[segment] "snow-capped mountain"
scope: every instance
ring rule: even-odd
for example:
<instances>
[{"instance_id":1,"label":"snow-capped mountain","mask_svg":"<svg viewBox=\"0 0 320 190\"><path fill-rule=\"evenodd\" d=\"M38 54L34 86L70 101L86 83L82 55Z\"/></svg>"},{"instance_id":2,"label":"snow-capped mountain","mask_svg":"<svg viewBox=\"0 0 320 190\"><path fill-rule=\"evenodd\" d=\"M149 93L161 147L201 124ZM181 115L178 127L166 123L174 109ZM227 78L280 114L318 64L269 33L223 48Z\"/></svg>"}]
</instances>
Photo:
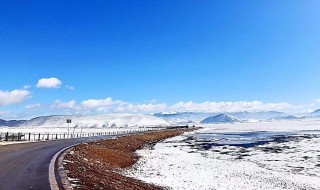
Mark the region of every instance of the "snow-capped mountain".
<instances>
[{"instance_id":1,"label":"snow-capped mountain","mask_svg":"<svg viewBox=\"0 0 320 190\"><path fill-rule=\"evenodd\" d=\"M243 120L253 120L262 121L267 120L271 118L286 116L287 114L283 112L271 111L263 111L259 112L241 112L227 113L228 115L239 118Z\"/></svg>"},{"instance_id":2,"label":"snow-capped mountain","mask_svg":"<svg viewBox=\"0 0 320 190\"><path fill-rule=\"evenodd\" d=\"M121 127L146 126L161 126L176 125L192 123L199 123L208 122L212 123L231 122L240 122L263 121L284 120L320 119L320 109L308 114L293 115L289 115L283 112L270 111L264 112L237 112L227 113L193 112L179 112L147 114L109 114L86 116L78 116L58 115L44 116L38 117L28 120L10 120L8 121L0 119L0 126L15 127L67 127L66 119L72 119L71 127L76 126L94 128L102 128L106 127L110 128Z\"/></svg>"},{"instance_id":3,"label":"snow-capped mountain","mask_svg":"<svg viewBox=\"0 0 320 190\"><path fill-rule=\"evenodd\" d=\"M198 123L204 119L211 116L216 115L217 115L217 113L213 113L197 112L175 112L171 113L156 113L152 115L155 116L159 118L161 118L171 123L178 124L183 124L195 122Z\"/></svg>"},{"instance_id":4,"label":"snow-capped mountain","mask_svg":"<svg viewBox=\"0 0 320 190\"><path fill-rule=\"evenodd\" d=\"M13 126L18 127L67 127L68 125L66 122L67 118L73 120L69 127L80 126L78 127L101 128L112 128L123 127L146 126L168 126L169 124L168 122L160 118L155 117L150 115L138 114L103 114L105 115L82 116L55 115L51 116L43 116L34 118L30 120L25 121Z\"/></svg>"},{"instance_id":5,"label":"snow-capped mountain","mask_svg":"<svg viewBox=\"0 0 320 190\"><path fill-rule=\"evenodd\" d=\"M286 116L286 114L282 112L270 111L266 111L264 112L240 112L222 113L202 112L185 112L165 113L160 113L152 114L155 116L163 119L171 123L180 124L193 122L198 123L207 118L212 116L216 116L222 114L226 114L230 116L238 118L242 120L253 121L262 121L267 120L271 118L277 117Z\"/></svg>"},{"instance_id":6,"label":"snow-capped mountain","mask_svg":"<svg viewBox=\"0 0 320 190\"><path fill-rule=\"evenodd\" d=\"M270 120L293 120L302 119L293 115L288 115L286 116L280 116L269 119Z\"/></svg>"},{"instance_id":7,"label":"snow-capped mountain","mask_svg":"<svg viewBox=\"0 0 320 190\"><path fill-rule=\"evenodd\" d=\"M241 122L241 120L235 117L225 114L220 114L218 115L209 117L205 119L200 122L202 124L207 124L224 123L228 123Z\"/></svg>"},{"instance_id":8,"label":"snow-capped mountain","mask_svg":"<svg viewBox=\"0 0 320 190\"><path fill-rule=\"evenodd\" d=\"M312 112L307 115L309 117L320 117L320 109L318 109Z\"/></svg>"}]
</instances>

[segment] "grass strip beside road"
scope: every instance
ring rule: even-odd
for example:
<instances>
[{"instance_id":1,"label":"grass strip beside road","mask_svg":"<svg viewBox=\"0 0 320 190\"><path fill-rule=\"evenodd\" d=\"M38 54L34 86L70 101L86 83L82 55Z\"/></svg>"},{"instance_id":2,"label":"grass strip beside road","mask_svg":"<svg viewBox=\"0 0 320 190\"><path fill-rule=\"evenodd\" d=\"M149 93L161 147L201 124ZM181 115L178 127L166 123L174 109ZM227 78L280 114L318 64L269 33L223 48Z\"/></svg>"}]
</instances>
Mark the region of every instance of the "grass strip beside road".
<instances>
[{"instance_id":1,"label":"grass strip beside road","mask_svg":"<svg viewBox=\"0 0 320 190\"><path fill-rule=\"evenodd\" d=\"M163 189L163 188L152 184L148 184L139 180L121 175L118 171L128 168L135 164L139 158L135 153L136 150L141 149L147 146L152 146L156 143L164 139L169 138L183 134L184 132L188 132L195 129L176 129L174 130L168 130L144 133L131 135L114 139L101 140L75 146L74 148L70 149L68 154L64 158L64 167L67 172L67 175L73 185L74 189L86 190L93 189L130 189L134 190L138 189L145 190L154 190Z\"/></svg>"}]
</instances>

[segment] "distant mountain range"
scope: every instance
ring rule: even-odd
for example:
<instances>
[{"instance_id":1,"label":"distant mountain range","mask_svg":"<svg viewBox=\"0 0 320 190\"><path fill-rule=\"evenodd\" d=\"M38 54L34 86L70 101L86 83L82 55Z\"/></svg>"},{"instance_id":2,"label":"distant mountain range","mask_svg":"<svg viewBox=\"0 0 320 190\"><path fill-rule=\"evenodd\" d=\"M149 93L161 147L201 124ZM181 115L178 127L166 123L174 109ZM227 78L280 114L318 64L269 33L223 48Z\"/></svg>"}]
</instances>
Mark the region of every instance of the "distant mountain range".
<instances>
[{"instance_id":1,"label":"distant mountain range","mask_svg":"<svg viewBox=\"0 0 320 190\"><path fill-rule=\"evenodd\" d=\"M320 119L320 109L313 112L305 114L289 115L283 112L270 111L262 112L235 112L223 113L201 112L179 112L147 114L108 114L88 116L78 116L58 115L44 116L38 117L28 120L0 120L0 126L15 127L62 127L67 126L66 120L70 118L73 120L70 126L80 126L96 128L102 128L106 127L110 128L119 127L146 126L157 126L180 125L200 123L223 123L246 122L264 121L289 120L318 119Z\"/></svg>"},{"instance_id":2,"label":"distant mountain range","mask_svg":"<svg viewBox=\"0 0 320 190\"><path fill-rule=\"evenodd\" d=\"M156 113L152 115L155 116L159 118L161 118L171 123L180 124L188 123L192 123L193 122L198 123L204 119L211 116L216 115L217 115L217 113L213 113L197 112L177 112L173 113Z\"/></svg>"},{"instance_id":3,"label":"distant mountain range","mask_svg":"<svg viewBox=\"0 0 320 190\"><path fill-rule=\"evenodd\" d=\"M24 120L7 120L9 121L0 119L0 126L4 126L13 127L18 125L24 122L26 121Z\"/></svg>"},{"instance_id":4,"label":"distant mountain range","mask_svg":"<svg viewBox=\"0 0 320 190\"><path fill-rule=\"evenodd\" d=\"M239 120L239 122L247 122L264 121L287 120L291 120L314 119L320 119L320 109L313 112L306 114L289 115L283 112L271 111L251 112L245 111L247 112L228 112L224 113L196 112L185 112L165 113L160 113L152 114L155 116L163 119L171 123L176 124L200 123L204 120L208 118L215 119L217 119L213 117L216 116L223 114L229 117L231 117L235 118Z\"/></svg>"},{"instance_id":5,"label":"distant mountain range","mask_svg":"<svg viewBox=\"0 0 320 190\"><path fill-rule=\"evenodd\" d=\"M276 117L285 116L286 114L282 112L270 111L266 111L268 112L234 112L222 113L202 112L186 112L166 113L160 113L152 114L155 116L163 119L171 123L181 124L195 122L195 123L199 123L205 119L210 117L219 115L224 114L229 115L227 116L238 118L239 120L243 120L250 121L250 120L257 121L261 121Z\"/></svg>"},{"instance_id":6,"label":"distant mountain range","mask_svg":"<svg viewBox=\"0 0 320 190\"><path fill-rule=\"evenodd\" d=\"M276 117L279 117L286 116L286 113L282 112L272 111L266 111L264 112L242 112L226 113L229 114L231 116L239 118L242 120L252 120L261 121Z\"/></svg>"},{"instance_id":7,"label":"distant mountain range","mask_svg":"<svg viewBox=\"0 0 320 190\"><path fill-rule=\"evenodd\" d=\"M292 115L289 115L285 116L280 116L268 119L271 120L294 120L303 119L307 117L297 117Z\"/></svg>"},{"instance_id":8,"label":"distant mountain range","mask_svg":"<svg viewBox=\"0 0 320 190\"><path fill-rule=\"evenodd\" d=\"M308 114L309 117L320 117L320 109L318 109Z\"/></svg>"}]
</instances>

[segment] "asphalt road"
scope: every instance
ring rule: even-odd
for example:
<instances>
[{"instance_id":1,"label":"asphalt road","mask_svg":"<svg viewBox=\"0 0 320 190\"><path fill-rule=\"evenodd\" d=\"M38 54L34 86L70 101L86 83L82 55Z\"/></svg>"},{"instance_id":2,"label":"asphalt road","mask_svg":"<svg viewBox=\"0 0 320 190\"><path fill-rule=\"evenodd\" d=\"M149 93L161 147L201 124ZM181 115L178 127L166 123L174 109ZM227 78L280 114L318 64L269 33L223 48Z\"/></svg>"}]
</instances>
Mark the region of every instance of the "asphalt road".
<instances>
[{"instance_id":1,"label":"asphalt road","mask_svg":"<svg viewBox=\"0 0 320 190\"><path fill-rule=\"evenodd\" d=\"M48 141L29 143L0 146L0 190L26 190L30 189L37 190L50 190L49 177L49 165L52 158L55 154L64 148L72 145L84 142L100 139L104 139L109 138L114 136L109 135L105 136L94 137L73 139L64 140Z\"/></svg>"}]
</instances>

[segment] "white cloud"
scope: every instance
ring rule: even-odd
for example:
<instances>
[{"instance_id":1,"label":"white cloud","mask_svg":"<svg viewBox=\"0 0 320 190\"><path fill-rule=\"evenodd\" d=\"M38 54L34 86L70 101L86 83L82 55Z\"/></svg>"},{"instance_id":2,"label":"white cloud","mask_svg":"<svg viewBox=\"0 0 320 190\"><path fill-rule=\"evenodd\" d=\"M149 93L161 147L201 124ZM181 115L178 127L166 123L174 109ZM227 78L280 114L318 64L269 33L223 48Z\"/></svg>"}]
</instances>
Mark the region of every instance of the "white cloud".
<instances>
[{"instance_id":1,"label":"white cloud","mask_svg":"<svg viewBox=\"0 0 320 190\"><path fill-rule=\"evenodd\" d=\"M66 85L65 87L70 90L74 90L75 89L74 86L72 86Z\"/></svg>"},{"instance_id":2,"label":"white cloud","mask_svg":"<svg viewBox=\"0 0 320 190\"><path fill-rule=\"evenodd\" d=\"M43 105L39 104L29 104L31 105L26 105L25 108L28 109L32 109L39 108Z\"/></svg>"},{"instance_id":3,"label":"white cloud","mask_svg":"<svg viewBox=\"0 0 320 190\"><path fill-rule=\"evenodd\" d=\"M227 112L250 111L261 111L280 110L287 109L293 106L285 102L275 103L264 103L260 101L249 101L227 102L212 102L208 101L200 103L190 101L188 102L179 102L173 105L168 105L165 103L155 103L139 104L129 103L124 101L118 100L114 100L110 97L104 99L92 99L86 100L81 103L81 108L105 112L145 112L168 111L195 111L218 112Z\"/></svg>"},{"instance_id":4,"label":"white cloud","mask_svg":"<svg viewBox=\"0 0 320 190\"><path fill-rule=\"evenodd\" d=\"M60 87L62 83L59 79L53 77L51 78L44 78L40 79L36 85L37 88L60 88Z\"/></svg>"},{"instance_id":5,"label":"white cloud","mask_svg":"<svg viewBox=\"0 0 320 190\"><path fill-rule=\"evenodd\" d=\"M1 116L6 115L11 113L11 111L0 111L0 114Z\"/></svg>"},{"instance_id":6,"label":"white cloud","mask_svg":"<svg viewBox=\"0 0 320 190\"><path fill-rule=\"evenodd\" d=\"M277 110L281 110L286 109L291 107L291 105L287 103L283 102L284 103L264 103L260 101L251 101L225 102L212 102L208 101L200 103L190 101L188 102L180 102L171 106L170 109L172 111L200 111L221 112L228 112L249 111L264 111Z\"/></svg>"},{"instance_id":7,"label":"white cloud","mask_svg":"<svg viewBox=\"0 0 320 190\"><path fill-rule=\"evenodd\" d=\"M159 111L165 110L168 106L165 104L154 104L150 103L146 104L135 104L126 102L119 100L114 100L110 97L109 97L105 99L92 99L86 100L81 103L81 107L87 110L90 109L90 110L94 110L102 112L151 112L156 110Z\"/></svg>"},{"instance_id":8,"label":"white cloud","mask_svg":"<svg viewBox=\"0 0 320 190\"><path fill-rule=\"evenodd\" d=\"M4 91L0 90L0 106L10 105L12 104L16 104L21 102L25 99L29 97L30 97L31 93L29 91L25 90L24 90L14 89L16 90L8 91Z\"/></svg>"},{"instance_id":9,"label":"white cloud","mask_svg":"<svg viewBox=\"0 0 320 190\"><path fill-rule=\"evenodd\" d=\"M74 100L72 100L68 102L63 102L59 100L57 100L49 107L53 108L62 109L78 109L78 106L76 106L76 101Z\"/></svg>"},{"instance_id":10,"label":"white cloud","mask_svg":"<svg viewBox=\"0 0 320 190\"><path fill-rule=\"evenodd\" d=\"M81 103L82 107L87 108L93 109L91 108L98 109L111 107L116 105L120 106L124 104L125 104L125 102L118 100L113 100L111 99L113 98L109 97L105 99L92 99L86 100Z\"/></svg>"},{"instance_id":11,"label":"white cloud","mask_svg":"<svg viewBox=\"0 0 320 190\"><path fill-rule=\"evenodd\" d=\"M149 102L152 103L156 103L157 101L157 99L153 99Z\"/></svg>"},{"instance_id":12,"label":"white cloud","mask_svg":"<svg viewBox=\"0 0 320 190\"><path fill-rule=\"evenodd\" d=\"M31 88L31 85L24 85L23 89L27 89Z\"/></svg>"},{"instance_id":13,"label":"white cloud","mask_svg":"<svg viewBox=\"0 0 320 190\"><path fill-rule=\"evenodd\" d=\"M179 102L175 104L171 105L164 103L133 103L127 102L120 100L114 100L110 97L103 99L90 99L82 101L80 104L77 104L75 100L64 102L57 100L49 106L45 106L38 104L29 105L25 106L26 109L39 108L37 107L46 108L51 108L47 111L55 111L55 113L59 113L62 111L72 114L101 113L144 113L165 112L188 111L219 112L228 112L251 111L277 111L294 108L295 107L285 102L275 103L266 103L259 101L249 101L227 102L213 102L209 101L197 103L192 101L186 102Z\"/></svg>"},{"instance_id":14,"label":"white cloud","mask_svg":"<svg viewBox=\"0 0 320 190\"><path fill-rule=\"evenodd\" d=\"M167 104L164 103L160 104L151 104L153 103L145 104L133 104L127 103L120 106L118 106L115 110L115 111L120 112L148 112L163 111L167 109L168 108Z\"/></svg>"}]
</instances>

